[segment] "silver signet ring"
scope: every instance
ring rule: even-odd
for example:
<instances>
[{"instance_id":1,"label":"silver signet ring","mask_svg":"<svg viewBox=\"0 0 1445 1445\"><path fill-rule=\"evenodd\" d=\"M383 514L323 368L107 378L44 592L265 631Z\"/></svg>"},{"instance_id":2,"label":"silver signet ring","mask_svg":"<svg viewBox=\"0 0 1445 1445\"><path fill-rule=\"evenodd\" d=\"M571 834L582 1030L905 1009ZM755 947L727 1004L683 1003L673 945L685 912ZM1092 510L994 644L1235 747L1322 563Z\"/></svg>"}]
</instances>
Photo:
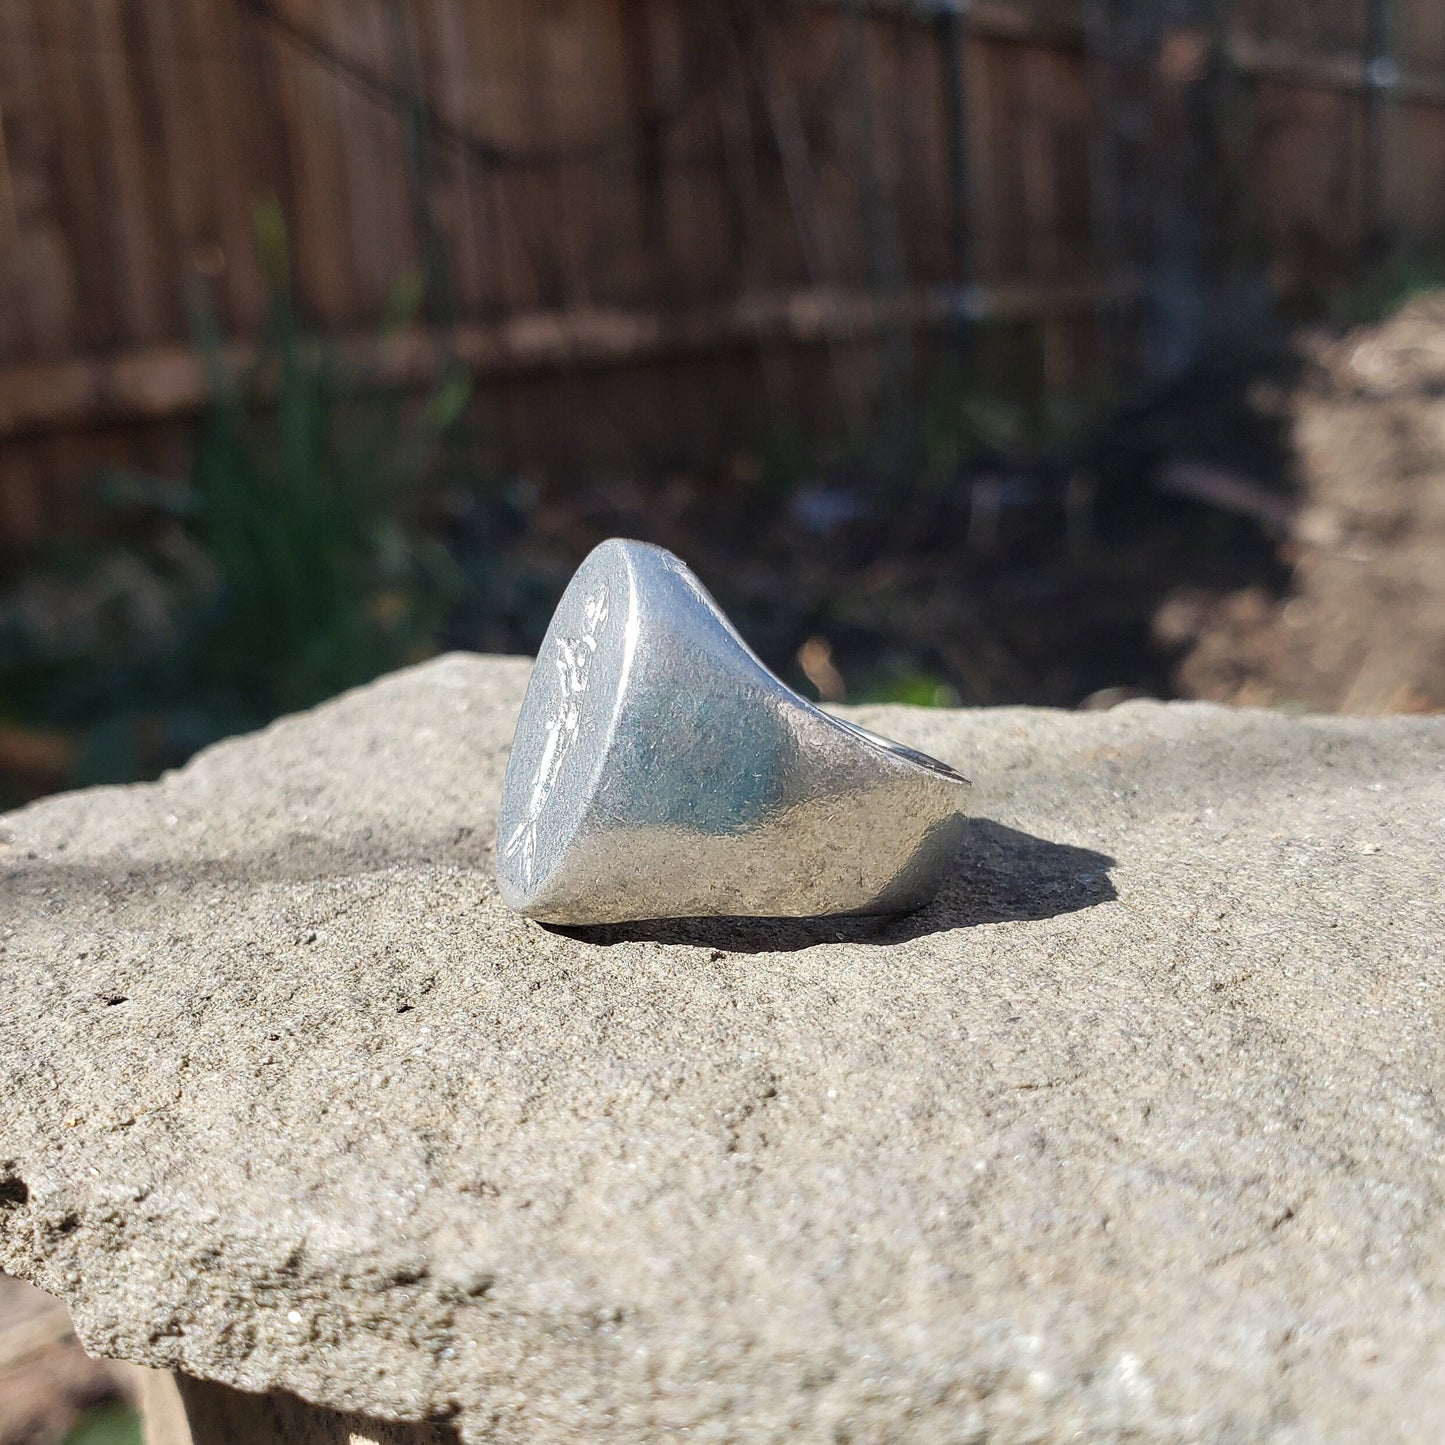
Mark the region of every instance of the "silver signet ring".
<instances>
[{"instance_id":1,"label":"silver signet ring","mask_svg":"<svg viewBox=\"0 0 1445 1445\"><path fill-rule=\"evenodd\" d=\"M673 554L651 544L615 539L600 544L584 561L561 598L544 640L521 708L504 782L495 853L500 894L514 910L548 923L578 925L706 916L806 917L844 913L895 913L918 907L932 896L961 841L966 779L941 762L821 711L781 683L749 649L691 571Z\"/></svg>"}]
</instances>

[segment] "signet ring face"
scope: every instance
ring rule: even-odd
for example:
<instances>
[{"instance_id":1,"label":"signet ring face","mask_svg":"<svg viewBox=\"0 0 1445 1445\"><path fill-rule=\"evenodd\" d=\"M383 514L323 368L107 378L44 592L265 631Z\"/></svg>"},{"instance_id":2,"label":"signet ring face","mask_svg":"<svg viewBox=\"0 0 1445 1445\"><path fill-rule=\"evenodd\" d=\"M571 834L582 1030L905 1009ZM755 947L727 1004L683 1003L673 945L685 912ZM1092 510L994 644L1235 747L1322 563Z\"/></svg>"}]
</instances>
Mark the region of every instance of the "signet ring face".
<instances>
[{"instance_id":1,"label":"signet ring face","mask_svg":"<svg viewBox=\"0 0 1445 1445\"><path fill-rule=\"evenodd\" d=\"M961 840L966 779L945 764L823 712L782 684L749 649L691 571L670 552L649 544L615 538L593 549L566 589L546 634L520 711L503 789L495 850L499 889L509 907L546 923L576 925L704 916L803 917L909 911L930 899Z\"/></svg>"}]
</instances>

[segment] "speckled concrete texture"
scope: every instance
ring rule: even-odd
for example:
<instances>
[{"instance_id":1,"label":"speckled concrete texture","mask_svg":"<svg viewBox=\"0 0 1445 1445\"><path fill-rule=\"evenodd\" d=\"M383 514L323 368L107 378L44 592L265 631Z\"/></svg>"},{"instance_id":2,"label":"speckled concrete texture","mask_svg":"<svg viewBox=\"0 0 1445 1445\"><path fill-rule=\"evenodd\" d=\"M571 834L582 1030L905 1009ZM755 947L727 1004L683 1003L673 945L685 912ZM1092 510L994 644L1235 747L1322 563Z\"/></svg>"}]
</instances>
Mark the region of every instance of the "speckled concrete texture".
<instances>
[{"instance_id":1,"label":"speckled concrete texture","mask_svg":"<svg viewBox=\"0 0 1445 1445\"><path fill-rule=\"evenodd\" d=\"M976 780L976 821L945 892L924 912L888 922L660 924L561 934L510 914L497 900L489 848L506 753L527 664L449 656L217 749L156 785L65 795L0 820L0 1264L63 1296L91 1350L389 1419L449 1418L473 1442L1199 1440L1443 1439L1445 1420L1445 720L1304 720L1201 706L1131 704L1108 713L860 711L850 715L954 763Z\"/></svg>"}]
</instances>

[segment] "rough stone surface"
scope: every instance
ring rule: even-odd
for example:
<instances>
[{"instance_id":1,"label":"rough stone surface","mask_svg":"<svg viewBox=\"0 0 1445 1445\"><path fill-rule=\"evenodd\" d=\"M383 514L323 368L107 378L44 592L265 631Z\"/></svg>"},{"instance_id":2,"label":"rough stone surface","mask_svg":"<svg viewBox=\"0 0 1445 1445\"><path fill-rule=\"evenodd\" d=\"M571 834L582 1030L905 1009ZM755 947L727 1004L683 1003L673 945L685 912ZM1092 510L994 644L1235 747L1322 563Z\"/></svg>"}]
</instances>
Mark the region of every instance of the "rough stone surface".
<instances>
[{"instance_id":1,"label":"rough stone surface","mask_svg":"<svg viewBox=\"0 0 1445 1445\"><path fill-rule=\"evenodd\" d=\"M65 1297L91 1350L392 1419L453 1416L464 1441L907 1441L1412 1439L1445 1438L1445 719L1307 720L1194 705L1132 704L1105 714L864 710L857 717L957 764L978 781L973 841L941 899L920 915L883 924L679 924L564 935L509 914L497 901L488 848L525 663L446 658L209 752L157 785L63 796L0 820L0 1263Z\"/></svg>"}]
</instances>

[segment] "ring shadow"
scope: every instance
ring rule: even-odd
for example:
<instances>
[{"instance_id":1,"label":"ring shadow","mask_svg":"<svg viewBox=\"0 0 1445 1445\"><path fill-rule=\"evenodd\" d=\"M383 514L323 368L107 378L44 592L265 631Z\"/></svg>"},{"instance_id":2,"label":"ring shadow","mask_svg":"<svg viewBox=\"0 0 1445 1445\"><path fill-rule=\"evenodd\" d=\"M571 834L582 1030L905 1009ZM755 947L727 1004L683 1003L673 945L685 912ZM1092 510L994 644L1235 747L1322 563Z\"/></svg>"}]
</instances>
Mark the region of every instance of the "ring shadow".
<instances>
[{"instance_id":1,"label":"ring shadow","mask_svg":"<svg viewBox=\"0 0 1445 1445\"><path fill-rule=\"evenodd\" d=\"M1116 860L1090 849L1051 842L985 818L968 819L954 865L933 899L922 908L902 916L837 916L797 919L730 917L669 919L576 927L548 926L551 932L600 946L631 942L693 945L744 954L794 951L825 943L848 942L883 946L981 924L1043 920L1117 900L1117 893L1107 873Z\"/></svg>"}]
</instances>

